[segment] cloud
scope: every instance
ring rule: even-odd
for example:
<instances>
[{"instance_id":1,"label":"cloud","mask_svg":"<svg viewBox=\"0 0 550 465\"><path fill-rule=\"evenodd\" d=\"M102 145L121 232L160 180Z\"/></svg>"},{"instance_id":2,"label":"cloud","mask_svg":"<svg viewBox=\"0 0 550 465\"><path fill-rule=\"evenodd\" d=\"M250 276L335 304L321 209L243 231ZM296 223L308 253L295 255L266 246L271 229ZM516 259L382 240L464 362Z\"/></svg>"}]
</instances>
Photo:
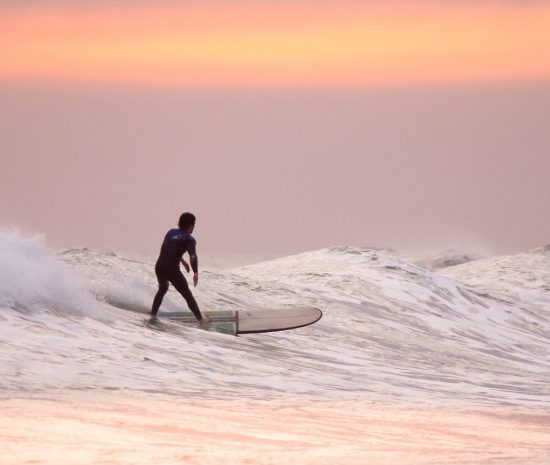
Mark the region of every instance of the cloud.
<instances>
[{"instance_id":1,"label":"cloud","mask_svg":"<svg viewBox=\"0 0 550 465\"><path fill-rule=\"evenodd\" d=\"M21 11L0 15L0 40L4 45L0 79L35 79L41 81L130 83L160 86L309 86L328 85L345 86L391 84L419 84L537 80L550 79L550 63L539 59L550 51L548 27L550 9L548 5L526 10L521 14L509 7L490 8L478 5L439 8L433 5L444 2L395 3L379 2L373 7L357 2L287 3L241 1L232 2L184 3L131 2L131 7L82 7L77 6ZM105 6L105 1L91 4Z\"/></svg>"}]
</instances>

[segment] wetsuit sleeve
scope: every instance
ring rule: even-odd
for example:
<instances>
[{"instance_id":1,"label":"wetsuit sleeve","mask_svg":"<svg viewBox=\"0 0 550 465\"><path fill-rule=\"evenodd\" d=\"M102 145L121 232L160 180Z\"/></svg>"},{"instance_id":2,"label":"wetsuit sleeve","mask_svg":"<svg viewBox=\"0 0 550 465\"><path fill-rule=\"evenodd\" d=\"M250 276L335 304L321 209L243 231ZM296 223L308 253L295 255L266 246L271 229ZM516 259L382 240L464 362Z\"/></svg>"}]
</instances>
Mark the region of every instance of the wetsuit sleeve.
<instances>
[{"instance_id":1,"label":"wetsuit sleeve","mask_svg":"<svg viewBox=\"0 0 550 465\"><path fill-rule=\"evenodd\" d=\"M191 267L194 273L198 273L198 258L196 252L196 242L194 238L193 238L188 241L187 250L189 254Z\"/></svg>"}]
</instances>

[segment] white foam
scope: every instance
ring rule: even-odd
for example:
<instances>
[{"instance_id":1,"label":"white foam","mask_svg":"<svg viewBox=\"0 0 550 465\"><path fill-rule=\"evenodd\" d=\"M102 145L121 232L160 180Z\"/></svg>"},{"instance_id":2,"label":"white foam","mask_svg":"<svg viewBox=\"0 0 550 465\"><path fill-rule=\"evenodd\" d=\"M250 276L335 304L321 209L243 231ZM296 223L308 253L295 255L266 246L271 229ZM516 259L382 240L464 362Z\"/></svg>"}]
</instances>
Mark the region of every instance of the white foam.
<instances>
[{"instance_id":1,"label":"white foam","mask_svg":"<svg viewBox=\"0 0 550 465\"><path fill-rule=\"evenodd\" d=\"M15 229L2 229L0 235L0 308L9 308L21 311L25 310L30 311L44 308L84 315L96 315L98 308L97 302L87 290L83 281L72 271L57 260L46 244L46 239L44 235L26 235Z\"/></svg>"}]
</instances>

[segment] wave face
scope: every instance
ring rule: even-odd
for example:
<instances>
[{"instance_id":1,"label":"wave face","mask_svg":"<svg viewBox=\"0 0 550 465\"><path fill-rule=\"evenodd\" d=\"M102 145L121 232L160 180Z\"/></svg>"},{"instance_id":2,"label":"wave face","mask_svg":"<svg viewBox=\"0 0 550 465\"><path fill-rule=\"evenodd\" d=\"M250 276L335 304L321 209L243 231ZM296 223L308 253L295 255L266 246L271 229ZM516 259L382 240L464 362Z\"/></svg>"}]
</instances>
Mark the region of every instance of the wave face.
<instances>
[{"instance_id":1,"label":"wave face","mask_svg":"<svg viewBox=\"0 0 550 465\"><path fill-rule=\"evenodd\" d=\"M350 247L335 247L272 260L226 271L202 271L200 286L193 291L203 311L290 306L317 306L325 315L317 324L287 332L232 337L169 321L151 322L146 315L157 287L151 263L85 249L49 250L43 238L3 231L0 235L0 343L2 347L0 386L4 391L21 393L49 390L127 390L218 399L233 396L262 399L298 394L312 398L413 402L483 408L505 405L536 409L547 406L550 382L550 247L511 256L466 261L456 266L444 267L445 257L438 257L438 264L429 268L413 264L392 251ZM177 311L186 305L172 289L164 300L163 309ZM458 263L454 256L447 263Z\"/></svg>"}]
</instances>

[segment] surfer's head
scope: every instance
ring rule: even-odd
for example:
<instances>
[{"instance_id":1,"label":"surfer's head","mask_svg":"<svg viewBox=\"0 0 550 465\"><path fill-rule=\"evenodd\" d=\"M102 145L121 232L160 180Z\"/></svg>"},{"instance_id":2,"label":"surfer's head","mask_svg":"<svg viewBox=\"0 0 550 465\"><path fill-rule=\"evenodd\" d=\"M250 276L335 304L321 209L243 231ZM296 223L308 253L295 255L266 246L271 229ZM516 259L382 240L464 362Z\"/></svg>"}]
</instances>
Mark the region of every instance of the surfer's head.
<instances>
[{"instance_id":1,"label":"surfer's head","mask_svg":"<svg viewBox=\"0 0 550 465\"><path fill-rule=\"evenodd\" d=\"M183 230L188 230L189 228L194 227L196 220L196 218L192 213L186 212L180 216L178 224L179 228Z\"/></svg>"}]
</instances>

